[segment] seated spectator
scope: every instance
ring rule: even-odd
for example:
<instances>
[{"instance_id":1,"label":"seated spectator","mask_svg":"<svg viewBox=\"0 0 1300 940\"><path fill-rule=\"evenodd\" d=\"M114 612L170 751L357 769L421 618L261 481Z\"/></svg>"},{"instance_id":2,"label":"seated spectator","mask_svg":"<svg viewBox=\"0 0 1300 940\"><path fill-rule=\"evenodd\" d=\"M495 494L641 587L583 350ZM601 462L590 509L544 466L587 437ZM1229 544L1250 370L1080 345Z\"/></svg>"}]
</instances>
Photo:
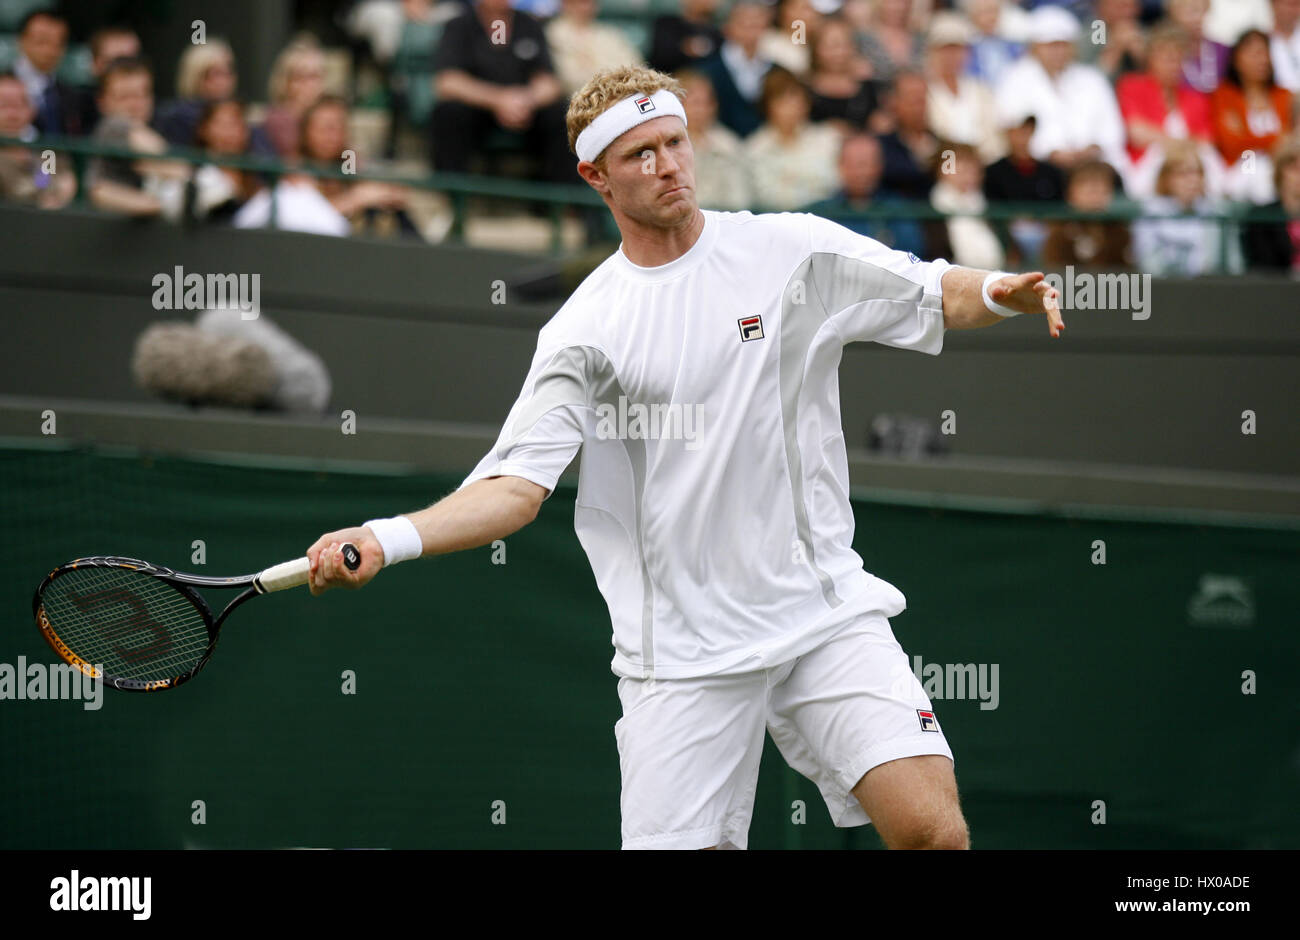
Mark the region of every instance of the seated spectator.
<instances>
[{"instance_id":1,"label":"seated spectator","mask_svg":"<svg viewBox=\"0 0 1300 940\"><path fill-rule=\"evenodd\" d=\"M1207 195L1204 169L1195 145L1187 140L1168 144L1165 161L1158 175L1155 195L1143 202L1144 217L1135 223L1134 241L1138 264L1143 271L1158 276L1193 276L1224 271L1232 272L1237 265L1234 239L1224 237L1223 226L1218 220L1204 217L1219 214L1224 207Z\"/></svg>"},{"instance_id":2,"label":"seated spectator","mask_svg":"<svg viewBox=\"0 0 1300 940\"><path fill-rule=\"evenodd\" d=\"M968 144L944 142L936 183L931 191L930 201L933 208L949 216L945 223L951 252L948 258L955 264L982 269L999 270L1004 269L1006 258L1001 243L990 224L982 218L988 207L982 191L983 166L977 151Z\"/></svg>"},{"instance_id":3,"label":"seated spectator","mask_svg":"<svg viewBox=\"0 0 1300 940\"><path fill-rule=\"evenodd\" d=\"M939 150L939 140L929 129L927 106L928 87L924 76L917 72L905 71L896 76L893 90L885 97L885 110L894 129L881 137L884 159L884 184L891 191L905 198L927 200L933 181L932 169Z\"/></svg>"},{"instance_id":4,"label":"seated spectator","mask_svg":"<svg viewBox=\"0 0 1300 940\"><path fill-rule=\"evenodd\" d=\"M983 193L990 202L1027 203L1065 201L1064 174L1052 164L1035 159L1030 150L1030 142L1035 131L1036 121L1034 114L1014 113L1000 116L1000 124L1007 137L1009 154L986 168ZM1048 231L1046 224L1036 217L1021 217L1005 222L995 222L995 228L1007 250L1008 258L1017 268L1036 266Z\"/></svg>"},{"instance_id":5,"label":"seated spectator","mask_svg":"<svg viewBox=\"0 0 1300 940\"><path fill-rule=\"evenodd\" d=\"M776 0L774 21L761 37L759 47L761 53L775 64L781 65L802 81L807 79L810 71L810 48L821 27L822 15L809 0Z\"/></svg>"},{"instance_id":6,"label":"seated spectator","mask_svg":"<svg viewBox=\"0 0 1300 940\"><path fill-rule=\"evenodd\" d=\"M873 27L869 32L859 33L860 50L872 67L874 80L891 82L899 71L919 69L923 63L924 49L924 37L912 25L913 0L875 0L873 22Z\"/></svg>"},{"instance_id":7,"label":"seated spectator","mask_svg":"<svg viewBox=\"0 0 1300 940\"><path fill-rule=\"evenodd\" d=\"M181 56L177 71L176 90L178 97L159 106L154 126L172 146L188 147L193 143L199 118L209 103L230 98L235 92L237 82L233 51L227 43L220 39L210 39L202 44L190 45Z\"/></svg>"},{"instance_id":8,"label":"seated spectator","mask_svg":"<svg viewBox=\"0 0 1300 940\"><path fill-rule=\"evenodd\" d=\"M1213 144L1214 136L1209 97L1185 85L1182 80L1182 67L1188 43L1187 35L1175 24L1155 27L1150 36L1146 69L1139 73L1130 73L1122 77L1117 88L1117 97L1127 128L1130 166L1127 178L1129 194L1135 198L1143 198L1151 194L1168 145L1172 141L1193 141L1200 151L1211 193L1223 192L1225 170Z\"/></svg>"},{"instance_id":9,"label":"seated spectator","mask_svg":"<svg viewBox=\"0 0 1300 940\"><path fill-rule=\"evenodd\" d=\"M700 63L699 67L712 81L719 105L719 121L741 137L746 137L756 131L762 121L758 105L764 79L773 62L759 50L759 42L770 19L770 9L760 0L735 0L728 13L723 29L724 40L716 52Z\"/></svg>"},{"instance_id":10,"label":"seated spectator","mask_svg":"<svg viewBox=\"0 0 1300 940\"><path fill-rule=\"evenodd\" d=\"M54 172L47 172L46 162L40 151L22 147L0 148L0 199L16 202L33 204L41 208L60 208L70 201L76 190L76 180L70 157L56 153ZM35 110L30 103L23 83L11 72L0 72L0 136L28 141L35 140L38 134L34 124ZM68 172L57 172L60 162Z\"/></svg>"},{"instance_id":11,"label":"seated spectator","mask_svg":"<svg viewBox=\"0 0 1300 940\"><path fill-rule=\"evenodd\" d=\"M1186 84L1194 90L1207 94L1212 93L1218 86L1227 64L1229 51L1227 46L1212 40L1204 34L1204 23L1210 7L1210 0L1169 0L1168 13L1171 20L1183 29L1189 38L1189 45L1183 65L1183 77Z\"/></svg>"},{"instance_id":12,"label":"seated spectator","mask_svg":"<svg viewBox=\"0 0 1300 940\"><path fill-rule=\"evenodd\" d=\"M765 78L760 103L764 124L744 143L744 154L756 200L766 209L793 210L826 198L834 191L836 183L836 159L840 144L840 134L830 126L813 124L809 121L810 103L808 91L799 80L783 67L773 66Z\"/></svg>"},{"instance_id":13,"label":"seated spectator","mask_svg":"<svg viewBox=\"0 0 1300 940\"><path fill-rule=\"evenodd\" d=\"M1005 132L1008 144L1008 155L989 166L985 174L984 193L992 202L1059 202L1065 199L1065 177L1061 170L1052 164L1036 159L1031 152L1030 143L1036 127L1036 116L1032 113L1013 113L1000 116L1000 125Z\"/></svg>"},{"instance_id":14,"label":"seated spectator","mask_svg":"<svg viewBox=\"0 0 1300 940\"><path fill-rule=\"evenodd\" d=\"M977 79L965 74L969 44L973 36L973 29L964 18L952 13L938 13L933 17L927 38L929 79L927 109L930 129L940 138L976 147L984 164L1000 159L1007 150L998 126L996 104L990 89Z\"/></svg>"},{"instance_id":15,"label":"seated spectator","mask_svg":"<svg viewBox=\"0 0 1300 940\"><path fill-rule=\"evenodd\" d=\"M142 54L139 36L130 28L118 26L109 26L95 32L90 38L92 85L75 89L81 132L87 134L92 133L100 118L97 104L98 92L98 83L109 63L120 58L137 58Z\"/></svg>"},{"instance_id":16,"label":"seated spectator","mask_svg":"<svg viewBox=\"0 0 1300 940\"><path fill-rule=\"evenodd\" d=\"M1147 40L1139 20L1140 8L1139 0L1097 0L1095 17L1083 33L1078 43L1078 62L1097 68L1111 83L1131 72L1139 71L1144 67L1147 48Z\"/></svg>"},{"instance_id":17,"label":"seated spectator","mask_svg":"<svg viewBox=\"0 0 1300 940\"><path fill-rule=\"evenodd\" d=\"M889 247L931 260L948 255L950 251L941 222L924 227L907 213L907 201L881 188L884 163L879 139L869 134L855 133L844 139L840 149L837 168L840 188L831 197L809 207L807 211L832 219L860 234L873 238ZM896 206L900 211L897 217L863 217L859 214Z\"/></svg>"},{"instance_id":18,"label":"seated spectator","mask_svg":"<svg viewBox=\"0 0 1300 940\"><path fill-rule=\"evenodd\" d=\"M13 63L13 71L25 87L28 101L36 111L34 124L41 135L83 135L76 90L55 77L66 50L68 34L67 22L61 15L42 8L28 13L21 23L18 34L18 54Z\"/></svg>"},{"instance_id":19,"label":"seated spectator","mask_svg":"<svg viewBox=\"0 0 1300 940\"><path fill-rule=\"evenodd\" d=\"M1051 223L1043 250L1043 264L1053 268L1075 267L1105 270L1132 266L1131 236L1127 224L1121 221L1108 221L1088 219L1071 219ZM1077 213L1101 213L1111 209L1114 200L1116 176L1114 169L1103 161L1091 161L1077 165L1070 173L1067 188L1067 203Z\"/></svg>"},{"instance_id":20,"label":"seated spectator","mask_svg":"<svg viewBox=\"0 0 1300 940\"><path fill-rule=\"evenodd\" d=\"M276 155L285 160L294 158L299 150L298 134L303 115L325 92L326 67L324 53L314 39L303 37L292 42L278 55L272 67L269 83L269 107L260 130Z\"/></svg>"},{"instance_id":21,"label":"seated spectator","mask_svg":"<svg viewBox=\"0 0 1300 940\"><path fill-rule=\"evenodd\" d=\"M1275 187L1279 197L1278 201L1254 210L1252 214L1257 217L1265 217L1258 221L1247 221L1243 236L1243 246L1246 259L1251 269L1284 271L1300 279L1300 143L1294 142L1280 149L1275 158ZM1271 214L1282 214L1286 218L1279 220L1266 218Z\"/></svg>"},{"instance_id":22,"label":"seated spectator","mask_svg":"<svg viewBox=\"0 0 1300 940\"><path fill-rule=\"evenodd\" d=\"M652 27L651 46L648 58L650 68L670 74L686 67L694 67L716 52L723 42L723 34L716 21L719 0L681 0L681 15L662 15L655 19Z\"/></svg>"},{"instance_id":23,"label":"seated spectator","mask_svg":"<svg viewBox=\"0 0 1300 940\"><path fill-rule=\"evenodd\" d=\"M1300 92L1300 0L1272 0L1273 28L1270 43L1270 48L1277 84L1295 94Z\"/></svg>"},{"instance_id":24,"label":"seated spectator","mask_svg":"<svg viewBox=\"0 0 1300 940\"><path fill-rule=\"evenodd\" d=\"M205 164L198 167L194 174L195 194L193 204L193 215L198 218L227 223L234 215L261 187L261 181L255 173L230 167ZM221 157L238 157L248 154L250 134L244 115L243 104L233 99L208 104L199 119L194 145L208 154Z\"/></svg>"},{"instance_id":25,"label":"seated spectator","mask_svg":"<svg viewBox=\"0 0 1300 940\"><path fill-rule=\"evenodd\" d=\"M540 178L554 182L581 182L568 149L563 89L555 73L542 25L529 14L512 10L508 0L474 0L473 7L446 24L436 55L436 92L438 100L432 113L433 160L437 171L469 173L472 155L481 150L488 135L497 129L522 135L528 151L538 155Z\"/></svg>"},{"instance_id":26,"label":"seated spectator","mask_svg":"<svg viewBox=\"0 0 1300 940\"><path fill-rule=\"evenodd\" d=\"M1292 129L1293 94L1275 83L1267 38L1262 31L1250 30L1243 34L1233 48L1223 82L1210 98L1215 139L1220 155L1229 168L1228 190L1233 198L1266 204L1275 197L1270 181L1272 177L1271 153Z\"/></svg>"},{"instance_id":27,"label":"seated spectator","mask_svg":"<svg viewBox=\"0 0 1300 940\"><path fill-rule=\"evenodd\" d=\"M597 0L562 0L560 14L546 24L545 31L558 76L566 94L572 95L599 71L624 65L639 66L644 64L641 54L631 44L617 27L597 22Z\"/></svg>"},{"instance_id":28,"label":"seated spectator","mask_svg":"<svg viewBox=\"0 0 1300 940\"><path fill-rule=\"evenodd\" d=\"M964 7L974 29L967 67L970 76L984 82L990 88L996 88L1005 69L1021 57L1024 47L1007 36L1003 28L1007 11L1016 12L1018 8L1011 6L1004 0L965 0Z\"/></svg>"},{"instance_id":29,"label":"seated spectator","mask_svg":"<svg viewBox=\"0 0 1300 940\"><path fill-rule=\"evenodd\" d=\"M380 181L349 182L334 178L316 178L304 173L290 173L280 179L273 191L264 189L252 197L234 216L233 223L237 228L260 228L271 224L273 202L276 228L325 235L346 236L377 211L398 212L395 220L405 234L417 234L403 212L409 201L409 192L401 186ZM299 133L299 155L302 163L333 171L342 170L344 151L348 149L348 105L342 97L325 94L304 112Z\"/></svg>"},{"instance_id":30,"label":"seated spectator","mask_svg":"<svg viewBox=\"0 0 1300 940\"><path fill-rule=\"evenodd\" d=\"M825 18L811 41L810 63L811 119L815 122L834 122L843 133L867 129L871 116L879 109L875 83L869 79L870 67L857 50L851 25L843 17L833 15Z\"/></svg>"},{"instance_id":31,"label":"seated spectator","mask_svg":"<svg viewBox=\"0 0 1300 940\"><path fill-rule=\"evenodd\" d=\"M1035 157L1050 161L1065 171L1090 160L1103 159L1118 169L1125 166L1123 122L1111 86L1098 69L1073 62L1074 49L1080 30L1078 20L1062 9L1050 6L1037 8L1028 16L1030 53L1006 70L994 94L1002 111L1033 113L1038 121L1031 147Z\"/></svg>"},{"instance_id":32,"label":"seated spectator","mask_svg":"<svg viewBox=\"0 0 1300 940\"><path fill-rule=\"evenodd\" d=\"M1171 140L1214 140L1208 97L1183 84L1182 66L1189 42L1185 33L1178 26L1166 25L1155 29L1149 38L1146 70L1124 75L1117 84L1116 95L1128 134L1127 152L1134 163L1139 162L1150 146Z\"/></svg>"},{"instance_id":33,"label":"seated spectator","mask_svg":"<svg viewBox=\"0 0 1300 940\"><path fill-rule=\"evenodd\" d=\"M92 139L99 143L132 150L142 155L142 159L98 158L90 162L88 191L92 204L103 210L137 216L165 215L169 219L179 218L183 208L185 186L190 174L190 167L183 162L149 159L149 155L166 153L167 143L149 124L153 109L152 76L147 66L139 59L118 59L107 67L100 83L99 108L101 117Z\"/></svg>"},{"instance_id":34,"label":"seated spectator","mask_svg":"<svg viewBox=\"0 0 1300 940\"><path fill-rule=\"evenodd\" d=\"M745 164L742 143L735 134L717 122L717 103L710 80L698 70L684 69L674 74L686 92L683 102L694 159L696 194L699 205L704 208L736 211L750 208L753 202L748 176L737 169Z\"/></svg>"}]
</instances>

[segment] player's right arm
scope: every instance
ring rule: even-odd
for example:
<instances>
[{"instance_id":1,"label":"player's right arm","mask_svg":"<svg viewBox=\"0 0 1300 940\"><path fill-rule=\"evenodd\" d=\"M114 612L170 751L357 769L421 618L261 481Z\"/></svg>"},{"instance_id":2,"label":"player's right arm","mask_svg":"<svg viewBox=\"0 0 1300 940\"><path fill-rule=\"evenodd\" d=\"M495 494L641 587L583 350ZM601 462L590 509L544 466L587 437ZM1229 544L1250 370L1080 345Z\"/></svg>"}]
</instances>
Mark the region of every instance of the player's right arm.
<instances>
[{"instance_id":1,"label":"player's right arm","mask_svg":"<svg viewBox=\"0 0 1300 940\"><path fill-rule=\"evenodd\" d=\"M527 377L494 445L456 491L421 511L405 514L420 536L422 557L475 548L507 537L531 522L582 444L585 413L590 412L589 386L592 374L610 373L607 356L593 347L569 344L552 338L550 327L544 328ZM309 586L314 595L334 586L360 588L386 564L383 545L367 525L324 534L306 551L311 563ZM355 572L349 571L335 553L339 546L350 541L361 551L362 564ZM414 538L405 546L393 546L398 557L414 557Z\"/></svg>"},{"instance_id":2,"label":"player's right arm","mask_svg":"<svg viewBox=\"0 0 1300 940\"><path fill-rule=\"evenodd\" d=\"M534 520L549 490L528 480L514 476L497 476L475 481L455 491L427 508L405 515L415 526L421 537L423 556L436 555L480 547L513 534ZM368 527L361 526L331 532L321 536L307 551L311 564L309 587L314 596L332 587L360 588L372 578L384 564L382 547ZM336 554L338 547L351 541L362 554L362 565L354 572L347 569Z\"/></svg>"}]
</instances>

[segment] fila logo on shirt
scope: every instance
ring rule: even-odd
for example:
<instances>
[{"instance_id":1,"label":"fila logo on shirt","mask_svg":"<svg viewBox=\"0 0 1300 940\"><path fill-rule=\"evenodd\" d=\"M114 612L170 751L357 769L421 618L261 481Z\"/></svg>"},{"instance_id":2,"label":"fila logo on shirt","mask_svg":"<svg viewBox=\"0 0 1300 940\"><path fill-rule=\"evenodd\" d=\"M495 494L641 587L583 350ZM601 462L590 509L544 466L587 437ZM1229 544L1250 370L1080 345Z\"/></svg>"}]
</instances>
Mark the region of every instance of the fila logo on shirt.
<instances>
[{"instance_id":1,"label":"fila logo on shirt","mask_svg":"<svg viewBox=\"0 0 1300 940\"><path fill-rule=\"evenodd\" d=\"M938 733L940 731L937 720L933 712L920 710L918 708L917 712L920 722L923 731Z\"/></svg>"},{"instance_id":2,"label":"fila logo on shirt","mask_svg":"<svg viewBox=\"0 0 1300 940\"><path fill-rule=\"evenodd\" d=\"M763 339L764 335L761 316L738 319L742 342Z\"/></svg>"},{"instance_id":3,"label":"fila logo on shirt","mask_svg":"<svg viewBox=\"0 0 1300 940\"><path fill-rule=\"evenodd\" d=\"M655 110L655 106L649 96L643 96L636 99L634 103L638 108L640 113L646 113L652 110Z\"/></svg>"}]
</instances>

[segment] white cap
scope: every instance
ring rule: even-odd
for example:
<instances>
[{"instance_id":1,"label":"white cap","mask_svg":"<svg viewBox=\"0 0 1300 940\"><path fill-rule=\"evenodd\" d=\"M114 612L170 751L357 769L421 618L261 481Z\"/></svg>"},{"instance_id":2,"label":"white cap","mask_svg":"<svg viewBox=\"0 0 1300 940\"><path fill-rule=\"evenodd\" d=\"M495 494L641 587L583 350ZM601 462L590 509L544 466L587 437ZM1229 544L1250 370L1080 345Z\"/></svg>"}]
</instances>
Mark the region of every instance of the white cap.
<instances>
[{"instance_id":1,"label":"white cap","mask_svg":"<svg viewBox=\"0 0 1300 940\"><path fill-rule=\"evenodd\" d=\"M1056 6L1040 6L1028 16L1027 40L1032 43L1045 43L1061 41L1072 42L1077 40L1081 31L1079 21L1068 11Z\"/></svg>"}]
</instances>

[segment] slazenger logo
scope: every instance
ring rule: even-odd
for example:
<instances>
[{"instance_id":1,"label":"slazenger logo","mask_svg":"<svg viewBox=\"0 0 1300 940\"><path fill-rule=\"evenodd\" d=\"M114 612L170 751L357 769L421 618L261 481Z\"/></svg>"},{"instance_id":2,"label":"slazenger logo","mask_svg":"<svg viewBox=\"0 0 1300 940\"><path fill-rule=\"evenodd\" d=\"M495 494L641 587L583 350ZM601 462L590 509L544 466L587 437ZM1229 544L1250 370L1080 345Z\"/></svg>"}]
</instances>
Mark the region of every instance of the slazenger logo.
<instances>
[{"instance_id":1,"label":"slazenger logo","mask_svg":"<svg viewBox=\"0 0 1300 940\"><path fill-rule=\"evenodd\" d=\"M151 877L80 877L79 870L73 869L68 877L55 877L50 884L51 889L50 908L55 911L131 911L134 920L148 920L151 914Z\"/></svg>"}]
</instances>

